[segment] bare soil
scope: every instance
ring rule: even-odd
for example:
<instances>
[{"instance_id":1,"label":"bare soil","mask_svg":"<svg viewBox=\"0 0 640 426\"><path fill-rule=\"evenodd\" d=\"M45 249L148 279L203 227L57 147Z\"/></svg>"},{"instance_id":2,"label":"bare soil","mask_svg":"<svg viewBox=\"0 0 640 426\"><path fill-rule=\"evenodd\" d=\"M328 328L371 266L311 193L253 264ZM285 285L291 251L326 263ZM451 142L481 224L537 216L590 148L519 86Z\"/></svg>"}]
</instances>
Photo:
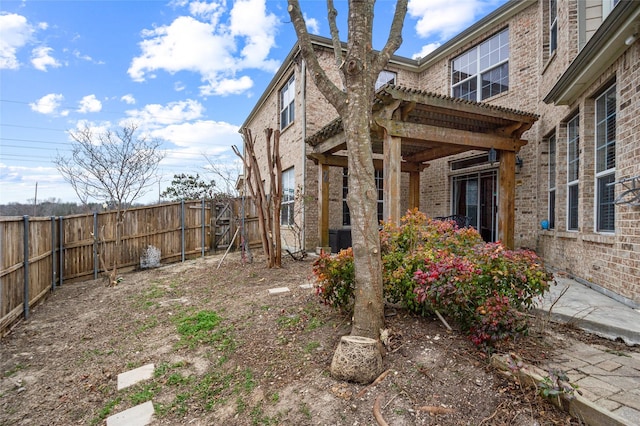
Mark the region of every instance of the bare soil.
<instances>
[{"instance_id":1,"label":"bare soil","mask_svg":"<svg viewBox=\"0 0 640 426\"><path fill-rule=\"evenodd\" d=\"M389 425L580 425L530 390L492 369L487 356L477 350L463 335L448 332L437 318L416 317L398 308L387 308L387 324L391 333L383 363L390 373L376 386L370 387L333 380L328 370L339 338L350 331L349 319L321 304L313 289L303 289L299 285L311 283L312 258L301 261L285 260L282 269L268 269L260 259L245 265L237 255L230 255L217 270L220 258L215 256L128 274L117 287L107 288L102 280L64 284L0 341L0 425L44 425L105 424L107 417L150 399L155 403L154 425L376 425L372 408L377 398L381 414ZM515 351L534 364L552 355L556 342L548 331L539 330L501 350ZM204 339L186 341L178 331L179 320L204 312L216 314L222 319ZM156 367L153 379L117 392L117 375L150 362ZM292 292L269 296L268 288L289 287ZM423 407L439 407L440 414L431 413Z\"/></svg>"}]
</instances>

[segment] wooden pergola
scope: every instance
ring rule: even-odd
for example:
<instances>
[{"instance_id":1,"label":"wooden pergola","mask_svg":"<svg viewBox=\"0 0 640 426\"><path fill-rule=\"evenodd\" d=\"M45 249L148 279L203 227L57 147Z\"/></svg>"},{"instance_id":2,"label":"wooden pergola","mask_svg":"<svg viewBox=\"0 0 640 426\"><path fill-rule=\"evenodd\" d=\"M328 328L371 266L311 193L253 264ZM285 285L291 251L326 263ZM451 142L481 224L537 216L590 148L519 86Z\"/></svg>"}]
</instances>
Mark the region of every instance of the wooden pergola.
<instances>
[{"instance_id":1,"label":"wooden pergola","mask_svg":"<svg viewBox=\"0 0 640 426\"><path fill-rule=\"evenodd\" d=\"M401 172L409 173L409 208L419 208L420 196L420 172L427 166L429 161L472 150L496 150L499 154L499 174L498 237L509 249L514 247L515 203L515 171L516 153L528 141L521 139L522 134L529 129L537 119L537 115L488 104L473 102L387 84L377 92L373 106L374 122L371 131L374 167L384 172L384 217L395 223L400 221ZM312 148L307 155L319 165L319 240L323 248L329 244L329 167L347 167L346 143L341 120L337 119L305 140Z\"/></svg>"}]
</instances>

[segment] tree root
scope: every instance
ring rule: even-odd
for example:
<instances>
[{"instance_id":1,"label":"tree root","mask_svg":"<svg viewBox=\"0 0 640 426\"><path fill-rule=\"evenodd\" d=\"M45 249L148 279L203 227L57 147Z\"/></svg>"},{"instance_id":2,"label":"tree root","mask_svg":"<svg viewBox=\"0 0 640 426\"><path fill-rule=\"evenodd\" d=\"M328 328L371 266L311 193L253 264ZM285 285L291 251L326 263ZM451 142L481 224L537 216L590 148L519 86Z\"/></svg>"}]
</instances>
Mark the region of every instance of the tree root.
<instances>
[{"instance_id":1,"label":"tree root","mask_svg":"<svg viewBox=\"0 0 640 426\"><path fill-rule=\"evenodd\" d=\"M379 426L388 426L388 424L384 419L380 411L380 403L381 395L378 395L375 400L373 407L373 413L376 420Z\"/></svg>"},{"instance_id":2,"label":"tree root","mask_svg":"<svg viewBox=\"0 0 640 426\"><path fill-rule=\"evenodd\" d=\"M359 392L356 396L356 398L360 398L365 395L366 392L371 388L375 386L381 382L388 375L391 370L386 370L377 377L374 381Z\"/></svg>"}]
</instances>

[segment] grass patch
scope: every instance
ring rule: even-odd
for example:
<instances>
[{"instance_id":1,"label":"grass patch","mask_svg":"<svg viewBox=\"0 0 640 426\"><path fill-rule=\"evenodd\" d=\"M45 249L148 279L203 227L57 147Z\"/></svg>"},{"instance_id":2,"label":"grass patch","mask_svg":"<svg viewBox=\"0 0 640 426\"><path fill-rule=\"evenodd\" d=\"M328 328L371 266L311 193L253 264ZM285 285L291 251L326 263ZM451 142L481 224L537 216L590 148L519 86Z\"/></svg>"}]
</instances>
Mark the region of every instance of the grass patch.
<instances>
[{"instance_id":1,"label":"grass patch","mask_svg":"<svg viewBox=\"0 0 640 426\"><path fill-rule=\"evenodd\" d=\"M304 349L305 353L309 354L315 350L319 347L320 347L320 343L318 342L313 341L308 343L307 344Z\"/></svg>"},{"instance_id":2,"label":"grass patch","mask_svg":"<svg viewBox=\"0 0 640 426\"><path fill-rule=\"evenodd\" d=\"M96 425L100 423L109 416L117 405L122 401L122 397L117 397L109 401L105 405L91 421L90 424L92 425Z\"/></svg>"},{"instance_id":3,"label":"grass patch","mask_svg":"<svg viewBox=\"0 0 640 426\"><path fill-rule=\"evenodd\" d=\"M276 321L279 327L283 329L291 329L297 327L301 320L300 316L296 314L292 314L290 315L283 315L279 317Z\"/></svg>"},{"instance_id":4,"label":"grass patch","mask_svg":"<svg viewBox=\"0 0 640 426\"><path fill-rule=\"evenodd\" d=\"M157 383L151 382L153 383L146 383L135 388L135 392L128 396L133 406L141 404L150 400L158 393L160 389Z\"/></svg>"},{"instance_id":5,"label":"grass patch","mask_svg":"<svg viewBox=\"0 0 640 426\"><path fill-rule=\"evenodd\" d=\"M222 352L232 351L236 345L232 335L232 327L218 327L223 320L215 311L207 310L203 310L191 315L185 314L178 317L174 320L177 326L177 330L181 337L177 345L179 347L185 347L193 348L201 344L207 344L212 345Z\"/></svg>"},{"instance_id":6,"label":"grass patch","mask_svg":"<svg viewBox=\"0 0 640 426\"><path fill-rule=\"evenodd\" d=\"M5 370L4 377L10 377L14 375L19 371L20 371L27 367L26 366L20 363L18 363L12 368L6 371Z\"/></svg>"}]
</instances>

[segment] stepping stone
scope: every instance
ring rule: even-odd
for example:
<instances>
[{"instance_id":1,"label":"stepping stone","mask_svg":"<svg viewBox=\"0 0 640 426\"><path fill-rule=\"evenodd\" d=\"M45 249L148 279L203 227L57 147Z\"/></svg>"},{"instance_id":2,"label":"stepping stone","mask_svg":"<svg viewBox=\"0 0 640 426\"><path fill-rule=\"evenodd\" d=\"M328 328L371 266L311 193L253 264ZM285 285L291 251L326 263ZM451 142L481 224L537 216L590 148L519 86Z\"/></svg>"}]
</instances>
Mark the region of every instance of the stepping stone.
<instances>
[{"instance_id":1,"label":"stepping stone","mask_svg":"<svg viewBox=\"0 0 640 426\"><path fill-rule=\"evenodd\" d=\"M154 412L154 409L152 401L148 401L144 403L126 410L117 414L115 414L107 418L107 426L143 426L151 423Z\"/></svg>"},{"instance_id":2,"label":"stepping stone","mask_svg":"<svg viewBox=\"0 0 640 426\"><path fill-rule=\"evenodd\" d=\"M133 385L141 381L146 380L152 378L154 370L154 364L148 364L143 366L118 375L117 380L117 390L123 389Z\"/></svg>"},{"instance_id":3,"label":"stepping stone","mask_svg":"<svg viewBox=\"0 0 640 426\"><path fill-rule=\"evenodd\" d=\"M304 284L300 285L300 288L303 289L313 289L314 287L314 285L312 284Z\"/></svg>"},{"instance_id":4,"label":"stepping stone","mask_svg":"<svg viewBox=\"0 0 640 426\"><path fill-rule=\"evenodd\" d=\"M290 292L290 289L287 287L281 287L277 288L273 288L268 290L269 295L276 295Z\"/></svg>"}]
</instances>

